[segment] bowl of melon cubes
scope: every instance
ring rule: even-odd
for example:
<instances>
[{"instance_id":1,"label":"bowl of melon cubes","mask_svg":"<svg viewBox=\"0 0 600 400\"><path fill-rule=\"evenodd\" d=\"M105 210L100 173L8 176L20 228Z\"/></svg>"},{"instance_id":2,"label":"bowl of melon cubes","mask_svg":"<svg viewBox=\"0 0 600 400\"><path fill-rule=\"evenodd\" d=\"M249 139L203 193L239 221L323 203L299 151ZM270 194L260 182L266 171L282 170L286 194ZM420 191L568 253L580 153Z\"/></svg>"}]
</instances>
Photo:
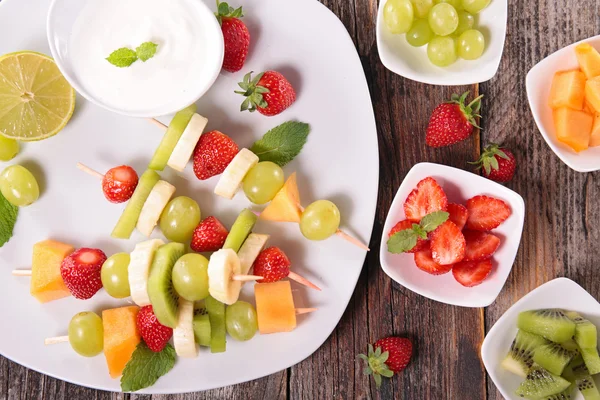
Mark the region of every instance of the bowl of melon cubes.
<instances>
[{"instance_id":1,"label":"bowl of melon cubes","mask_svg":"<svg viewBox=\"0 0 600 400\"><path fill-rule=\"evenodd\" d=\"M564 163L578 172L600 171L600 35L566 47L549 56L531 69L527 76L526 84L529 103L536 123L547 144Z\"/></svg>"}]
</instances>

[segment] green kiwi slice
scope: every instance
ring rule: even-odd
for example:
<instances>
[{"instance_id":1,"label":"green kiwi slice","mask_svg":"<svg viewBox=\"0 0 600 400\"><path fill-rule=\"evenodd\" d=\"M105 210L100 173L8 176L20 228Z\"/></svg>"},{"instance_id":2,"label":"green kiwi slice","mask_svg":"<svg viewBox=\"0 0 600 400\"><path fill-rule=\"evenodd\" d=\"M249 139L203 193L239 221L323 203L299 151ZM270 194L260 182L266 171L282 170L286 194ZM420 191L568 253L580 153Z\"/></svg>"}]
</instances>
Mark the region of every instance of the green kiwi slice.
<instances>
[{"instance_id":1,"label":"green kiwi slice","mask_svg":"<svg viewBox=\"0 0 600 400\"><path fill-rule=\"evenodd\" d=\"M163 325L173 328L177 327L178 317L178 303L179 297L175 291L172 282L172 270L175 263L185 252L185 245L173 242L161 246L157 249L152 263L148 280L148 294L155 314L159 322Z\"/></svg>"},{"instance_id":2,"label":"green kiwi slice","mask_svg":"<svg viewBox=\"0 0 600 400\"><path fill-rule=\"evenodd\" d=\"M562 310L556 309L543 309L539 310L524 311L520 313L517 320L517 325L519 329L535 334L539 335L551 341L558 343L562 343L570 340L574 336L576 324L568 318Z\"/></svg>"},{"instance_id":3,"label":"green kiwi slice","mask_svg":"<svg viewBox=\"0 0 600 400\"><path fill-rule=\"evenodd\" d=\"M555 343L550 343L536 348L534 352L533 361L550 372L555 375L561 375L564 369L577 354L577 352L568 350L559 344Z\"/></svg>"},{"instance_id":4,"label":"green kiwi slice","mask_svg":"<svg viewBox=\"0 0 600 400\"><path fill-rule=\"evenodd\" d=\"M225 313L225 305L212 297L213 296L208 296L204 301L209 317L211 329L211 334L210 347L212 353L226 352L226 336Z\"/></svg>"},{"instance_id":5,"label":"green kiwi slice","mask_svg":"<svg viewBox=\"0 0 600 400\"><path fill-rule=\"evenodd\" d=\"M229 233L223 246L224 249L231 249L237 253L248 236L251 232L257 220L257 216L251 211L245 208L239 215L233 225Z\"/></svg>"},{"instance_id":6,"label":"green kiwi slice","mask_svg":"<svg viewBox=\"0 0 600 400\"><path fill-rule=\"evenodd\" d=\"M590 375L594 375L600 373L600 357L597 348L581 348L580 351L586 366L589 371Z\"/></svg>"},{"instance_id":7,"label":"green kiwi slice","mask_svg":"<svg viewBox=\"0 0 600 400\"><path fill-rule=\"evenodd\" d=\"M535 364L530 370L525 380L520 385L515 392L518 396L533 400L537 400L561 393L568 388L571 384L569 381L559 376L554 375L545 369Z\"/></svg>"},{"instance_id":8,"label":"green kiwi slice","mask_svg":"<svg viewBox=\"0 0 600 400\"><path fill-rule=\"evenodd\" d=\"M161 142L155 152L153 157L150 162L149 169L162 171L167 165L169 159L176 145L197 109L196 105L193 104L176 113L171 122Z\"/></svg>"},{"instance_id":9,"label":"green kiwi slice","mask_svg":"<svg viewBox=\"0 0 600 400\"><path fill-rule=\"evenodd\" d=\"M597 388L593 378L591 376L587 376L576 380L577 387L582 394L585 400L600 400L600 394Z\"/></svg>"},{"instance_id":10,"label":"green kiwi slice","mask_svg":"<svg viewBox=\"0 0 600 400\"><path fill-rule=\"evenodd\" d=\"M209 316L208 311L204 308L194 310L193 326L195 341L201 346L210 347L211 341L211 328Z\"/></svg>"},{"instance_id":11,"label":"green kiwi slice","mask_svg":"<svg viewBox=\"0 0 600 400\"><path fill-rule=\"evenodd\" d=\"M566 314L576 325L575 333L574 338L575 342L582 348L597 348L597 329L595 325L577 313L572 311L567 311Z\"/></svg>"},{"instance_id":12,"label":"green kiwi slice","mask_svg":"<svg viewBox=\"0 0 600 400\"><path fill-rule=\"evenodd\" d=\"M508 353L501 364L503 368L519 376L526 377L529 370L533 364L533 360L534 350L539 347L549 343L547 340L540 336L519 330L514 340Z\"/></svg>"}]
</instances>

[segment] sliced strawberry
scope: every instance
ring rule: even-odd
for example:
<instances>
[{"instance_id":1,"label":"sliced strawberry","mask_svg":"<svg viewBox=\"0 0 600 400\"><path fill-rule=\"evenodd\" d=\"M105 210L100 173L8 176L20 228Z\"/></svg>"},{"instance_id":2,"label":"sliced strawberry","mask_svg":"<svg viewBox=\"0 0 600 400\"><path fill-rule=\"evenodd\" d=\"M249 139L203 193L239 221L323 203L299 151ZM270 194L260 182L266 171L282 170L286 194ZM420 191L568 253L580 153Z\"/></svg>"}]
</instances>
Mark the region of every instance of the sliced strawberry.
<instances>
[{"instance_id":1,"label":"sliced strawberry","mask_svg":"<svg viewBox=\"0 0 600 400\"><path fill-rule=\"evenodd\" d=\"M465 252L465 239L459 228L454 223L447 221L430 234L431 243L430 244L433 260L441 265L449 265L454 264L463 260Z\"/></svg>"},{"instance_id":2,"label":"sliced strawberry","mask_svg":"<svg viewBox=\"0 0 600 400\"><path fill-rule=\"evenodd\" d=\"M106 199L113 203L121 203L129 200L132 196L138 184L138 176L134 169L129 166L123 165L110 169L104 176L102 182L102 188Z\"/></svg>"},{"instance_id":3,"label":"sliced strawberry","mask_svg":"<svg viewBox=\"0 0 600 400\"><path fill-rule=\"evenodd\" d=\"M467 228L472 230L487 231L497 228L501 224L512 214L511 210L508 204L499 199L483 195L479 195L468 200L466 205L468 212Z\"/></svg>"},{"instance_id":4,"label":"sliced strawberry","mask_svg":"<svg viewBox=\"0 0 600 400\"><path fill-rule=\"evenodd\" d=\"M405 215L408 220L418 223L424 216L433 212L442 210L445 211L448 203L446 195L441 187L434 178L429 177L420 181L417 186L408 196L404 204Z\"/></svg>"},{"instance_id":5,"label":"sliced strawberry","mask_svg":"<svg viewBox=\"0 0 600 400\"><path fill-rule=\"evenodd\" d=\"M440 265L435 262L432 257L431 249L427 249L422 251L414 253L414 260L417 267L425 272L434 275L439 275L447 273L452 269L452 265Z\"/></svg>"},{"instance_id":6,"label":"sliced strawberry","mask_svg":"<svg viewBox=\"0 0 600 400\"><path fill-rule=\"evenodd\" d=\"M468 211L466 207L460 204L449 203L446 210L449 214L449 220L455 224L458 228L462 230L467 222L468 216Z\"/></svg>"},{"instance_id":7,"label":"sliced strawberry","mask_svg":"<svg viewBox=\"0 0 600 400\"><path fill-rule=\"evenodd\" d=\"M496 251L500 245L500 239L496 236L490 233L479 231L466 230L463 232L466 242L466 247L464 261L478 261L490 258Z\"/></svg>"},{"instance_id":8,"label":"sliced strawberry","mask_svg":"<svg viewBox=\"0 0 600 400\"><path fill-rule=\"evenodd\" d=\"M401 231L411 229L412 231L412 226L414 222L408 220L404 220L398 222L392 229L389 234L389 238L396 233ZM411 250L407 250L406 253L415 253L423 250L428 247L428 240L423 239L419 237L417 239L417 244Z\"/></svg>"},{"instance_id":9,"label":"sliced strawberry","mask_svg":"<svg viewBox=\"0 0 600 400\"><path fill-rule=\"evenodd\" d=\"M466 261L455 264L452 269L453 276L460 284L466 287L471 287L479 285L482 282L488 277L492 270L492 263L490 258L486 260L478 261Z\"/></svg>"}]
</instances>

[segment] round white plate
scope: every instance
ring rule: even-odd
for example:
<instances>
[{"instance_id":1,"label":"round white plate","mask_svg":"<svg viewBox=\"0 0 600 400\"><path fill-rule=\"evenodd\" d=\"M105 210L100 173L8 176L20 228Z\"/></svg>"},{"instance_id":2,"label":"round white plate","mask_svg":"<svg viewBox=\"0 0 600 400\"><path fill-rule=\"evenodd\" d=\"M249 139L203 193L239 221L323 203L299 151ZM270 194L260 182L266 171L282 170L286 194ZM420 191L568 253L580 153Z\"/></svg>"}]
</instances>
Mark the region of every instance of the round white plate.
<instances>
[{"instance_id":1,"label":"round white plate","mask_svg":"<svg viewBox=\"0 0 600 400\"><path fill-rule=\"evenodd\" d=\"M250 56L243 71L235 74L223 73L205 97L198 102L199 112L209 119L209 129L217 129L230 135L242 147L248 147L268 130L288 120L295 119L310 123L312 130L303 152L284 169L287 175L297 170L303 205L324 197L335 201L342 213L342 228L368 243L371 234L376 206L379 162L375 121L366 80L355 48L341 22L326 8L314 0L245 0L243 5L252 39ZM29 278L11 276L11 269L29 267L33 243L49 238L65 241L77 247L99 247L109 255L119 251L130 251L143 237L136 232L128 242L111 239L110 233L124 207L104 200L99 181L77 170L74 165L79 161L101 171L120 164L131 164L140 174L145 169L162 135L156 127L143 120L113 114L79 98L74 117L63 132L43 142L26 144L14 162L32 169L41 184L42 196L34 205L21 210L13 239L0 250L0 297L4 305L0 310L0 321L10 329L0 330L0 354L25 366L70 382L99 389L119 391L119 381L110 379L103 355L90 359L78 356L67 344L44 346L43 338L65 334L69 320L77 311L100 310L128 303L111 299L103 290L88 302L69 298L42 305L29 295ZM290 333L257 336L244 344L228 339L227 353L213 354L204 348L197 359L177 361L175 368L144 393L173 393L204 390L255 379L292 366L310 355L326 340L342 316L354 289L365 258L365 252L335 236L321 243L304 240L296 225L259 222L254 231L273 235L268 244L280 246L290 257L293 269L324 288L321 293L293 284L296 307L319 307L317 312L299 317L297 330ZM26 49L48 53L45 22L49 0L3 0L0 4L0 54ZM275 69L283 73L297 89L297 102L283 114L272 118L237 111L243 98L233 92L246 71ZM250 205L241 192L231 201L216 197L212 192L218 177L200 183L189 165L181 177L170 169L161 174L177 187L176 195L189 195L199 202L204 216L215 215L229 227L241 209ZM241 297L253 302L253 288L247 284ZM214 7L212 0L205 0L210 7ZM310 21L311 29L306 29L306 21Z\"/></svg>"}]
</instances>

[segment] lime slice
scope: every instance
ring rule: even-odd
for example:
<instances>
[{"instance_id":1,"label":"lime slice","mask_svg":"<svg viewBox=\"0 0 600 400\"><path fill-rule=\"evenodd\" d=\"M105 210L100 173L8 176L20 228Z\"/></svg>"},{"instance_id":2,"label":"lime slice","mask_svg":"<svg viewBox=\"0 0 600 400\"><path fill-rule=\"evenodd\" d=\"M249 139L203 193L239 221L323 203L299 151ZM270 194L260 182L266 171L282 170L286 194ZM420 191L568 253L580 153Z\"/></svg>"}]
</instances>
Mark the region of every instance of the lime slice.
<instances>
[{"instance_id":1,"label":"lime slice","mask_svg":"<svg viewBox=\"0 0 600 400\"><path fill-rule=\"evenodd\" d=\"M48 56L38 53L26 51L7 54L0 57L0 134L7 137L22 141L36 141L45 139L55 135L67 124L73 113L75 102L75 92L63 76L54 61Z\"/></svg>"}]
</instances>

